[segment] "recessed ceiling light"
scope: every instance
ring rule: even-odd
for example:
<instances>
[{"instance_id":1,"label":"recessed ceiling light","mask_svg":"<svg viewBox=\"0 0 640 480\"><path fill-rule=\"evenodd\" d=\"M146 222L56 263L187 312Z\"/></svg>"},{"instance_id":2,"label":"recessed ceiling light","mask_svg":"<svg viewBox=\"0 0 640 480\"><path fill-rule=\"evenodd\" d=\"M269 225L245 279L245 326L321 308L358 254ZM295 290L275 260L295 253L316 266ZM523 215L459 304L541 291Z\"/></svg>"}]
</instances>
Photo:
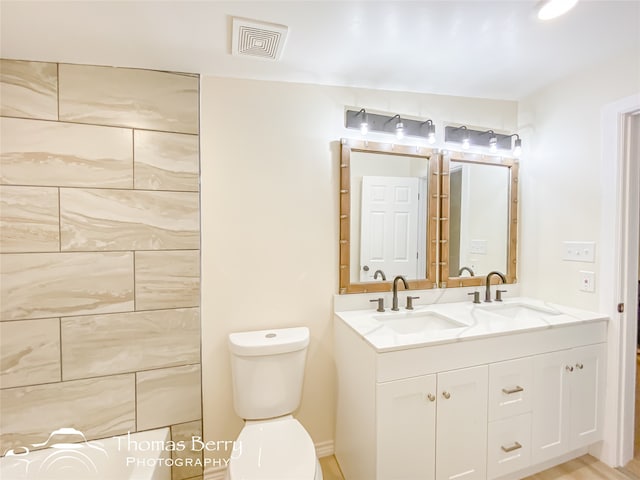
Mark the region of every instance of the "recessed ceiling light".
<instances>
[{"instance_id":1,"label":"recessed ceiling light","mask_svg":"<svg viewBox=\"0 0 640 480\"><path fill-rule=\"evenodd\" d=\"M545 0L541 5L538 11L538 18L541 20L549 20L555 18L564 14L567 12L577 4L578 0Z\"/></svg>"}]
</instances>

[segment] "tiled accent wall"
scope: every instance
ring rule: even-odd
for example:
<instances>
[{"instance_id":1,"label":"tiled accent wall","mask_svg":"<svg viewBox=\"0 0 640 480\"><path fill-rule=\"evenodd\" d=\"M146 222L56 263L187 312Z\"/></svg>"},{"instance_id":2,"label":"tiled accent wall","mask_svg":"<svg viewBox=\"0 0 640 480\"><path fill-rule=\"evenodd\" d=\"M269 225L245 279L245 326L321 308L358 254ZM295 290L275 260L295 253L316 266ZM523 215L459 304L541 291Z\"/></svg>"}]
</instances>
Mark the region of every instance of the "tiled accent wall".
<instances>
[{"instance_id":1,"label":"tiled accent wall","mask_svg":"<svg viewBox=\"0 0 640 480\"><path fill-rule=\"evenodd\" d=\"M7 60L0 61L0 452L45 441L52 430L73 426L92 439L169 426L175 441L201 435L200 316L200 231L198 127L199 123L199 80L197 76L144 70ZM174 480L200 477L201 469L191 467L173 470Z\"/></svg>"}]
</instances>

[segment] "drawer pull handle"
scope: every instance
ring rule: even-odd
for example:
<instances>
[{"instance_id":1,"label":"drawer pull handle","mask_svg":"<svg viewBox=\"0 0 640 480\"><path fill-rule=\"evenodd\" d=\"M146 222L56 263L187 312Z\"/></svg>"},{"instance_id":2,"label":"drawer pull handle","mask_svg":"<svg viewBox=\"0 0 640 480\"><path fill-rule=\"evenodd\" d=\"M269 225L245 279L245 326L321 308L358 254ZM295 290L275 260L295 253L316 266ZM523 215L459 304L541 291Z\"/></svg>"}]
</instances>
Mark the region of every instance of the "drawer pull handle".
<instances>
[{"instance_id":1,"label":"drawer pull handle","mask_svg":"<svg viewBox=\"0 0 640 480\"><path fill-rule=\"evenodd\" d=\"M521 392L524 391L524 388L520 386L516 386L516 387L510 389L506 388L504 388L503 387L502 392L508 395Z\"/></svg>"},{"instance_id":2,"label":"drawer pull handle","mask_svg":"<svg viewBox=\"0 0 640 480\"><path fill-rule=\"evenodd\" d=\"M508 447L502 446L501 447L502 450L506 453L508 453L516 450L522 448L522 445L517 442L514 442L514 444Z\"/></svg>"},{"instance_id":3,"label":"drawer pull handle","mask_svg":"<svg viewBox=\"0 0 640 480\"><path fill-rule=\"evenodd\" d=\"M581 363L577 363L576 366L576 368L580 369L580 370L584 368L584 365Z\"/></svg>"},{"instance_id":4,"label":"drawer pull handle","mask_svg":"<svg viewBox=\"0 0 640 480\"><path fill-rule=\"evenodd\" d=\"M435 401L435 395L431 394L433 393L428 393L430 394L427 394L427 397L428 401L433 402Z\"/></svg>"},{"instance_id":5,"label":"drawer pull handle","mask_svg":"<svg viewBox=\"0 0 640 480\"><path fill-rule=\"evenodd\" d=\"M445 399L450 399L451 395L449 392L445 391L442 394Z\"/></svg>"}]
</instances>

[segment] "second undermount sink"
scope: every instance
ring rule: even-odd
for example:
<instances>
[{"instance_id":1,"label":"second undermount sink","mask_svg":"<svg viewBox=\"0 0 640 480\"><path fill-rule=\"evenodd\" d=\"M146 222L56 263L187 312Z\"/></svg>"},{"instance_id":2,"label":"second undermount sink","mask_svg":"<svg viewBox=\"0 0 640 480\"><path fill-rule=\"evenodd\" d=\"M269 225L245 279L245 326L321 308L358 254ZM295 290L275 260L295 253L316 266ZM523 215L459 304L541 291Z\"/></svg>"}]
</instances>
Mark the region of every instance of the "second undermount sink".
<instances>
[{"instance_id":1,"label":"second undermount sink","mask_svg":"<svg viewBox=\"0 0 640 480\"><path fill-rule=\"evenodd\" d=\"M405 312L374 316L374 318L386 327L398 334L414 334L418 333L439 331L466 327L467 325L440 314L433 312Z\"/></svg>"},{"instance_id":2,"label":"second undermount sink","mask_svg":"<svg viewBox=\"0 0 640 480\"><path fill-rule=\"evenodd\" d=\"M520 303L506 303L504 304L498 304L483 306L482 309L495 314L510 318L521 319L530 319L528 318L545 319L554 316L560 315L560 312L549 308Z\"/></svg>"}]
</instances>

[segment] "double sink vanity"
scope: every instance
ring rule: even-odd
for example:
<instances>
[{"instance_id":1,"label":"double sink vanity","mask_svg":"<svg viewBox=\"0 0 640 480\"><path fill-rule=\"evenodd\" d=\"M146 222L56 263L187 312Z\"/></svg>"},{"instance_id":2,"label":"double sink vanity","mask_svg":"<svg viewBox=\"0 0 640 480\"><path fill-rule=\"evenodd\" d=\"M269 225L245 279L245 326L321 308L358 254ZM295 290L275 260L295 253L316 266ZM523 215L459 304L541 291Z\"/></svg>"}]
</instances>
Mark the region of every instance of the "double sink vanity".
<instances>
[{"instance_id":1,"label":"double sink vanity","mask_svg":"<svg viewBox=\"0 0 640 480\"><path fill-rule=\"evenodd\" d=\"M346 480L455 480L518 479L583 454L603 438L607 318L602 315L517 296L518 162L514 159L401 145L342 139L340 166L340 294L335 297L334 340L338 388L335 454Z\"/></svg>"},{"instance_id":2,"label":"double sink vanity","mask_svg":"<svg viewBox=\"0 0 640 480\"><path fill-rule=\"evenodd\" d=\"M602 439L607 319L600 315L525 298L513 298L498 302L478 304L467 302L421 305L408 310L378 312L374 309L335 312L335 353L338 376L338 403L335 453L346 480L517 479L545 468L555 459L566 459L586 453L586 447Z\"/></svg>"}]
</instances>

